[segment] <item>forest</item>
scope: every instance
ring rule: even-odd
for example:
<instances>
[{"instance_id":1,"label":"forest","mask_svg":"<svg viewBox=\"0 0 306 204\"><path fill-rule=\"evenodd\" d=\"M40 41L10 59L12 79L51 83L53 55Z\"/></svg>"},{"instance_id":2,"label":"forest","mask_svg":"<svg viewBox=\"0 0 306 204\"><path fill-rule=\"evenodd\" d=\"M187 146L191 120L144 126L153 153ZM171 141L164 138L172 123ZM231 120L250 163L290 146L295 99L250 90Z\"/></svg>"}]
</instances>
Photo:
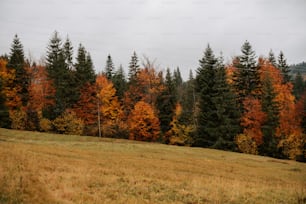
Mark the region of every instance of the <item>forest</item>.
<instances>
[{"instance_id":1,"label":"forest","mask_svg":"<svg viewBox=\"0 0 306 204\"><path fill-rule=\"evenodd\" d=\"M78 47L76 56L74 60L73 46L69 38L62 40L58 32L54 32L49 41L44 61L36 62L25 56L22 43L18 36L14 37L9 54L2 54L0 58L0 127L12 129L78 135L117 138L185 146L211 148L302 161L306 160L306 97L305 82L300 72L292 73L283 52L276 56L271 49L267 56L257 55L248 41L242 43L240 55L233 57L230 63L225 64L222 56L216 56L210 45L206 47L195 73L190 70L189 80L183 81L179 68L171 69L165 67L163 72L147 57L140 59L136 52L132 52L127 75L122 65L115 67L111 55L107 56L104 71L96 74L91 56L81 43Z\"/></svg>"}]
</instances>

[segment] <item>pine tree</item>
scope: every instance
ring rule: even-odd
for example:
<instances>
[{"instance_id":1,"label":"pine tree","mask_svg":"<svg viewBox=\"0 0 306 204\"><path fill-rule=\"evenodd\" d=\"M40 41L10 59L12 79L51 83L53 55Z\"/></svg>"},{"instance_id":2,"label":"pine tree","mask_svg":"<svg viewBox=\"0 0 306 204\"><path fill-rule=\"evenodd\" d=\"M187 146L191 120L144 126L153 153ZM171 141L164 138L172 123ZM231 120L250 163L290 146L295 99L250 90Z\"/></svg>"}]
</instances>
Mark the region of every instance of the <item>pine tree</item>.
<instances>
[{"instance_id":1,"label":"pine tree","mask_svg":"<svg viewBox=\"0 0 306 204\"><path fill-rule=\"evenodd\" d=\"M277 146L278 142L275 136L276 128L278 127L279 123L279 105L277 101L275 100L276 96L271 80L271 76L267 73L263 80L262 95L262 111L266 113L266 119L262 127L263 137L263 143L260 147L260 154L270 156L277 157L278 155L277 150Z\"/></svg>"},{"instance_id":2,"label":"pine tree","mask_svg":"<svg viewBox=\"0 0 306 204\"><path fill-rule=\"evenodd\" d=\"M118 96L119 100L122 100L127 87L126 88L127 83L125 77L124 71L122 65L120 65L118 70L115 73L113 79L114 86L116 90L116 95Z\"/></svg>"},{"instance_id":3,"label":"pine tree","mask_svg":"<svg viewBox=\"0 0 306 204\"><path fill-rule=\"evenodd\" d=\"M300 72L298 72L295 77L293 84L294 84L293 90L294 96L297 98L295 99L299 99L304 92L305 90L305 86L303 78Z\"/></svg>"},{"instance_id":4,"label":"pine tree","mask_svg":"<svg viewBox=\"0 0 306 204\"><path fill-rule=\"evenodd\" d=\"M72 44L70 40L67 35L66 41L63 46L63 50L66 64L67 64L69 69L72 70L73 68L73 48Z\"/></svg>"},{"instance_id":5,"label":"pine tree","mask_svg":"<svg viewBox=\"0 0 306 204\"><path fill-rule=\"evenodd\" d=\"M175 83L173 78L171 75L170 70L171 69L167 68L165 81L164 86L165 84L165 88L157 99L157 107L159 111L159 115L160 125L162 133L166 133L167 131L171 129L170 124L174 115L176 103L177 103L175 91Z\"/></svg>"},{"instance_id":6,"label":"pine tree","mask_svg":"<svg viewBox=\"0 0 306 204\"><path fill-rule=\"evenodd\" d=\"M214 121L217 125L215 129L215 133L217 140L213 146L215 148L229 150L234 150L235 148L234 138L240 131L240 114L238 110L237 111L236 97L232 91L227 81L226 71L223 63L223 59L221 56L218 60L216 70L215 85L216 92L213 96L212 100L215 105L217 112L216 111L217 116Z\"/></svg>"},{"instance_id":7,"label":"pine tree","mask_svg":"<svg viewBox=\"0 0 306 204\"><path fill-rule=\"evenodd\" d=\"M133 54L131 58L131 60L129 64L129 71L128 76L129 84L133 84L137 81L137 77L140 71L140 68L138 64L138 58L136 52L133 52Z\"/></svg>"},{"instance_id":8,"label":"pine tree","mask_svg":"<svg viewBox=\"0 0 306 204\"><path fill-rule=\"evenodd\" d=\"M107 78L107 79L112 81L113 80L114 70L114 65L112 60L111 55L108 55L105 68L105 74Z\"/></svg>"},{"instance_id":9,"label":"pine tree","mask_svg":"<svg viewBox=\"0 0 306 204\"><path fill-rule=\"evenodd\" d=\"M200 66L197 70L196 85L196 89L199 93L199 107L200 111L198 115L198 122L197 133L194 139L194 146L211 147L214 145L217 140L217 136L214 131L217 126L215 120L217 116L217 111L213 99L214 94L216 93L215 86L215 79L216 75L215 68L217 61L210 46L208 45L204 53L203 57L200 61Z\"/></svg>"},{"instance_id":10,"label":"pine tree","mask_svg":"<svg viewBox=\"0 0 306 204\"><path fill-rule=\"evenodd\" d=\"M281 51L278 57L278 63L277 65L279 69L280 69L283 76L283 83L285 84L290 82L291 80L290 72L290 68L286 61L285 57L282 51Z\"/></svg>"},{"instance_id":11,"label":"pine tree","mask_svg":"<svg viewBox=\"0 0 306 204\"><path fill-rule=\"evenodd\" d=\"M0 127L3 128L10 128L11 126L11 121L9 116L9 112L7 107L5 103L5 98L2 91L3 87L2 83L2 79L0 76Z\"/></svg>"},{"instance_id":12,"label":"pine tree","mask_svg":"<svg viewBox=\"0 0 306 204\"><path fill-rule=\"evenodd\" d=\"M181 86L183 82L180 71L179 67L177 67L176 71L175 69L173 75L175 86L177 87Z\"/></svg>"},{"instance_id":13,"label":"pine tree","mask_svg":"<svg viewBox=\"0 0 306 204\"><path fill-rule=\"evenodd\" d=\"M81 88L87 83L93 84L94 83L95 83L96 76L95 73L90 54L85 50L84 45L83 47L80 43L78 50L78 54L76 59L75 70L76 79L78 84L77 85Z\"/></svg>"},{"instance_id":14,"label":"pine tree","mask_svg":"<svg viewBox=\"0 0 306 204\"><path fill-rule=\"evenodd\" d=\"M26 69L26 66L24 56L23 46L20 41L20 40L16 34L13 40L13 42L11 48L11 52L9 56L9 60L7 66L8 69L14 69L15 71L15 76L14 83L13 83L15 87L11 87L11 88L15 88L17 91L18 96L21 98L22 104L24 106L26 106L29 96L28 88L30 83L30 77Z\"/></svg>"},{"instance_id":15,"label":"pine tree","mask_svg":"<svg viewBox=\"0 0 306 204\"><path fill-rule=\"evenodd\" d=\"M234 86L238 95L238 106L240 111L243 112L243 101L246 97L250 96L255 97L259 97L260 83L259 66L256 65L255 54L255 53L252 48L252 47L248 41L246 41L243 45L241 49L242 55L238 57L238 60L234 64L237 70L234 74L234 79L233 77L234 85Z\"/></svg>"},{"instance_id":16,"label":"pine tree","mask_svg":"<svg viewBox=\"0 0 306 204\"><path fill-rule=\"evenodd\" d=\"M272 50L273 49L270 49L268 59L271 64L276 67L277 65L276 59L274 54Z\"/></svg>"},{"instance_id":17,"label":"pine tree","mask_svg":"<svg viewBox=\"0 0 306 204\"><path fill-rule=\"evenodd\" d=\"M76 90L75 83L75 76L73 72L69 68L67 62L66 64L66 59L65 54L62 47L61 40L57 32L55 32L47 48L46 67L49 79L52 80L54 86L56 91L54 96L46 96L49 97L54 97L55 101L55 105L53 106L45 107L43 112L45 117L52 120L59 116L68 108L72 107L77 100Z\"/></svg>"}]
</instances>

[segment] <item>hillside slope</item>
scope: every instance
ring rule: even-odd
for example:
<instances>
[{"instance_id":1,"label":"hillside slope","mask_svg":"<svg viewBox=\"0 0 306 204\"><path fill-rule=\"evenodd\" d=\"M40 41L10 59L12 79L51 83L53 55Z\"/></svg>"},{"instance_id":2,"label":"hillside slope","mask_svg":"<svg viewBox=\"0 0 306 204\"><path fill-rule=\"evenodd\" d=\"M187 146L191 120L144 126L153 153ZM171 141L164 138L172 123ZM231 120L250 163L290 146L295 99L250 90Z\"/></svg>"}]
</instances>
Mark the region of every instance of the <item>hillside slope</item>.
<instances>
[{"instance_id":1,"label":"hillside slope","mask_svg":"<svg viewBox=\"0 0 306 204\"><path fill-rule=\"evenodd\" d=\"M272 159L272 158L221 151L209 149L170 146L159 144L136 142L126 140L104 139L99 138L49 134L0 129L0 203L138 203L301 203L306 202L306 164L292 161Z\"/></svg>"}]
</instances>

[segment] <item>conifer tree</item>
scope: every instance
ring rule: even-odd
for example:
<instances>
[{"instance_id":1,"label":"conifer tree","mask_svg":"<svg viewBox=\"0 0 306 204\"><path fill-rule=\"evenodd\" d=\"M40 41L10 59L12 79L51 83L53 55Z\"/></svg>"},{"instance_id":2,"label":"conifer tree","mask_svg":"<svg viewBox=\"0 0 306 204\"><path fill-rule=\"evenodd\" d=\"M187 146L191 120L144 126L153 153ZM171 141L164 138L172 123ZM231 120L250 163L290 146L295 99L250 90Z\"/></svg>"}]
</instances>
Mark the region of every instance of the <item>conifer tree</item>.
<instances>
[{"instance_id":1,"label":"conifer tree","mask_svg":"<svg viewBox=\"0 0 306 204\"><path fill-rule=\"evenodd\" d=\"M272 48L269 52L269 54L268 59L271 64L276 67L277 65L277 64L274 53L273 54Z\"/></svg>"},{"instance_id":2,"label":"conifer tree","mask_svg":"<svg viewBox=\"0 0 306 204\"><path fill-rule=\"evenodd\" d=\"M20 40L16 34L13 40L13 42L11 48L11 52L9 56L9 60L7 66L8 69L14 69L15 71L14 87L9 87L11 88L15 88L17 91L18 96L21 98L22 104L24 106L26 106L29 97L28 86L29 88L30 78L28 71L27 73L26 66L24 56L23 46L20 41Z\"/></svg>"},{"instance_id":3,"label":"conifer tree","mask_svg":"<svg viewBox=\"0 0 306 204\"><path fill-rule=\"evenodd\" d=\"M138 63L139 60L138 59L136 52L133 52L133 56L132 54L131 60L129 64L129 69L128 76L129 84L133 84L137 81L137 77L140 71L140 67Z\"/></svg>"},{"instance_id":4,"label":"conifer tree","mask_svg":"<svg viewBox=\"0 0 306 204\"><path fill-rule=\"evenodd\" d=\"M197 146L208 147L212 147L217 139L214 131L217 126L218 125L214 122L217 116L217 111L213 99L213 95L216 93L215 80L216 75L215 68L217 61L210 46L208 45L204 53L203 57L200 61L200 66L197 70L196 85L196 89L199 94L199 107L200 111L198 115L198 123L197 132L194 139L194 145Z\"/></svg>"},{"instance_id":5,"label":"conifer tree","mask_svg":"<svg viewBox=\"0 0 306 204\"><path fill-rule=\"evenodd\" d=\"M3 86L2 83L2 79L0 76L0 127L5 128L10 128L11 126L11 121L9 116L9 112L7 107L5 103L5 99L4 95L2 91Z\"/></svg>"},{"instance_id":6,"label":"conifer tree","mask_svg":"<svg viewBox=\"0 0 306 204\"><path fill-rule=\"evenodd\" d=\"M46 67L49 79L52 80L55 90L55 96L46 96L49 98L54 97L55 101L55 105L53 106L45 107L43 112L45 117L52 120L61 115L66 109L71 107L77 101L76 92L74 73L70 70L67 63L66 64L66 59L65 54L62 47L61 40L57 32L55 32L47 48Z\"/></svg>"},{"instance_id":7,"label":"conifer tree","mask_svg":"<svg viewBox=\"0 0 306 204\"><path fill-rule=\"evenodd\" d=\"M107 78L107 79L112 81L113 80L114 72L114 65L112 60L111 55L108 55L105 68L105 74Z\"/></svg>"},{"instance_id":8,"label":"conifer tree","mask_svg":"<svg viewBox=\"0 0 306 204\"><path fill-rule=\"evenodd\" d=\"M122 65L120 65L118 69L115 73L113 79L114 86L116 90L116 95L117 95L119 100L122 100L123 97L127 87L126 88L127 83L125 77L124 71Z\"/></svg>"},{"instance_id":9,"label":"conifer tree","mask_svg":"<svg viewBox=\"0 0 306 204\"><path fill-rule=\"evenodd\" d=\"M177 87L181 86L183 82L180 71L179 67L177 67L176 71L175 69L173 75L175 86Z\"/></svg>"},{"instance_id":10,"label":"conifer tree","mask_svg":"<svg viewBox=\"0 0 306 204\"><path fill-rule=\"evenodd\" d=\"M301 97L305 90L305 86L303 78L300 72L297 72L297 73L293 82L294 85L293 90L294 95L298 100Z\"/></svg>"},{"instance_id":11,"label":"conifer tree","mask_svg":"<svg viewBox=\"0 0 306 204\"><path fill-rule=\"evenodd\" d=\"M157 107L159 111L159 117L161 130L164 134L165 133L170 129L171 129L170 124L174 115L176 103L177 103L175 91L175 83L169 68L167 68L165 80L165 88L157 99Z\"/></svg>"},{"instance_id":12,"label":"conifer tree","mask_svg":"<svg viewBox=\"0 0 306 204\"><path fill-rule=\"evenodd\" d=\"M291 81L290 70L290 69L289 65L288 65L284 55L282 51L281 51L278 57L278 63L277 65L279 69L280 69L283 76L283 83L285 84Z\"/></svg>"},{"instance_id":13,"label":"conifer tree","mask_svg":"<svg viewBox=\"0 0 306 204\"><path fill-rule=\"evenodd\" d=\"M69 69L72 70L73 68L73 48L72 44L70 40L67 35L67 37L66 40L63 46L63 51L65 59L65 61Z\"/></svg>"},{"instance_id":14,"label":"conifer tree","mask_svg":"<svg viewBox=\"0 0 306 204\"><path fill-rule=\"evenodd\" d=\"M238 106L240 111L243 112L243 101L246 97L251 96L257 98L259 97L260 83L259 67L256 63L255 57L256 57L251 45L247 40L243 45L241 49L242 55L238 57L238 61L234 63L234 65L237 70L234 74L234 79L233 77L234 85L235 89L238 96Z\"/></svg>"},{"instance_id":15,"label":"conifer tree","mask_svg":"<svg viewBox=\"0 0 306 204\"><path fill-rule=\"evenodd\" d=\"M278 156L277 150L277 146L278 142L275 136L276 128L278 127L279 123L279 105L277 101L275 100L276 96L269 73L266 73L266 75L263 80L262 95L262 111L266 113L266 118L264 123L262 127L263 137L263 143L260 147L260 152L262 155L266 155L276 157Z\"/></svg>"}]
</instances>

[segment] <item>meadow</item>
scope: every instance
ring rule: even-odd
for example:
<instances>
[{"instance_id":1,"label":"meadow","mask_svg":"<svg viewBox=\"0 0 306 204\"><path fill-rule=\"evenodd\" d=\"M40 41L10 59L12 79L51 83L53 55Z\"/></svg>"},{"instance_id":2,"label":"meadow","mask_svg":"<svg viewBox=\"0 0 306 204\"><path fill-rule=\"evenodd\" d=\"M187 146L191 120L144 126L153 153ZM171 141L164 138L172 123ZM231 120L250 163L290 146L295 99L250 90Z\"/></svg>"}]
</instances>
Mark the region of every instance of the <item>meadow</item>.
<instances>
[{"instance_id":1,"label":"meadow","mask_svg":"<svg viewBox=\"0 0 306 204\"><path fill-rule=\"evenodd\" d=\"M172 146L155 143L138 142L126 140L81 136L64 135L0 129L0 203L125 203L239 203L306 203L306 164L287 160L280 160L272 158L210 149Z\"/></svg>"}]
</instances>

